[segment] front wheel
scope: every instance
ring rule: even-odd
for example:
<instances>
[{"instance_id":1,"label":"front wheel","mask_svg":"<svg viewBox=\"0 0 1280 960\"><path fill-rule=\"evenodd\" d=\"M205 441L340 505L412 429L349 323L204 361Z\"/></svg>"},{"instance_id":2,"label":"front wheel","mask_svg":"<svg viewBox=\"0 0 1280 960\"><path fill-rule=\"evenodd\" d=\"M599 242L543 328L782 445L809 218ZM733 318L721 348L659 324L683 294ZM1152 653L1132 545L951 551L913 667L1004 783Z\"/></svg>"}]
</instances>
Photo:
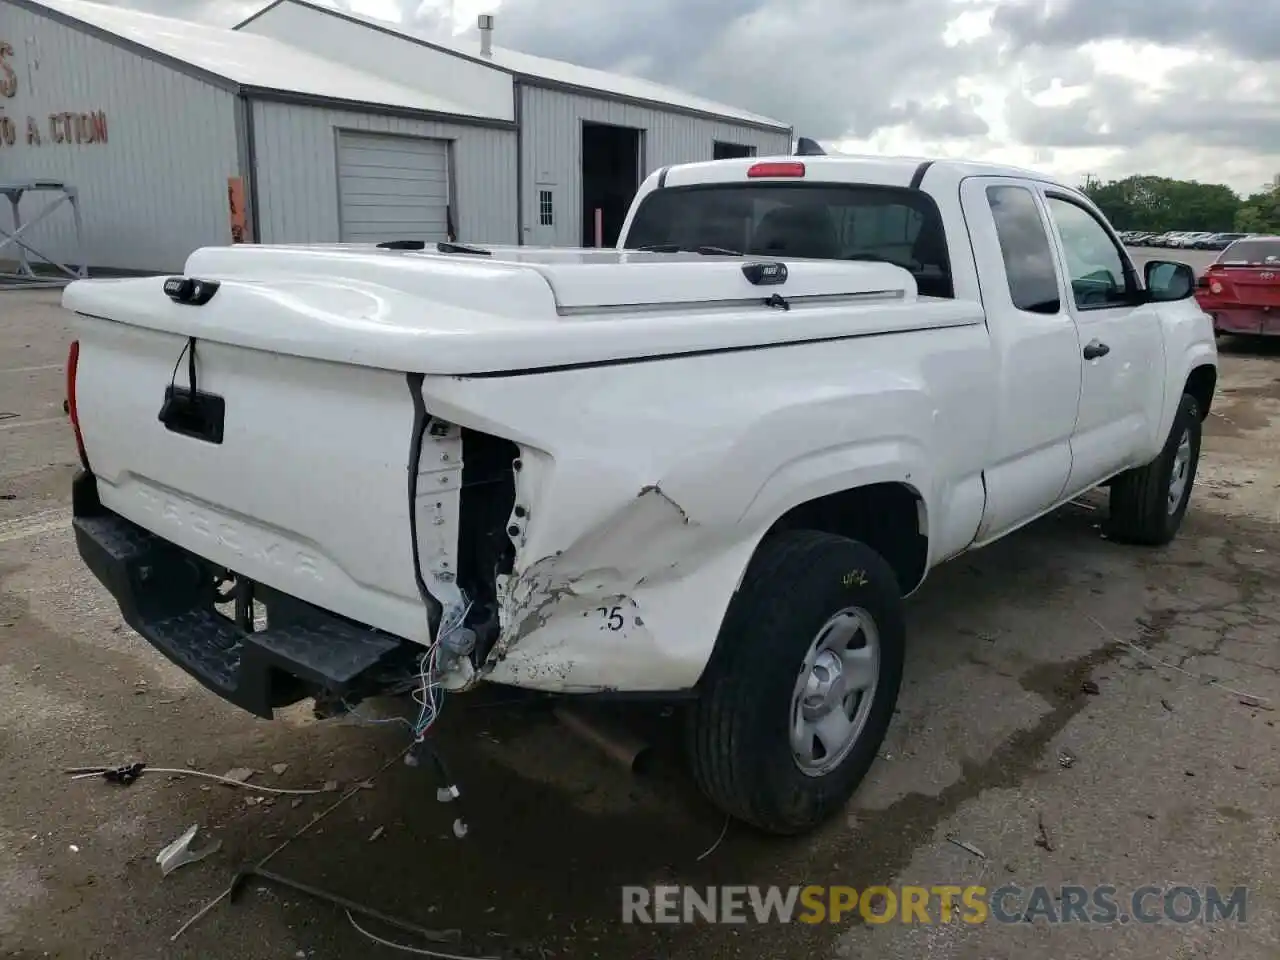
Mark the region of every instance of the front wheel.
<instances>
[{"instance_id":1,"label":"front wheel","mask_svg":"<svg viewBox=\"0 0 1280 960\"><path fill-rule=\"evenodd\" d=\"M1198 464L1202 435L1202 420L1196 399L1189 394L1183 394L1171 430L1161 454L1146 466L1128 471L1116 478L1111 488L1109 533L1115 540L1142 545L1165 545L1174 539L1186 512Z\"/></svg>"},{"instance_id":2,"label":"front wheel","mask_svg":"<svg viewBox=\"0 0 1280 960\"><path fill-rule=\"evenodd\" d=\"M880 555L862 543L820 532L799 530L773 535L761 544L727 613L699 698L688 718L688 746L694 776L705 794L725 812L770 833L788 835L808 831L837 812L848 800L873 763L890 721L901 683L905 632L901 594L895 575Z\"/></svg>"}]
</instances>

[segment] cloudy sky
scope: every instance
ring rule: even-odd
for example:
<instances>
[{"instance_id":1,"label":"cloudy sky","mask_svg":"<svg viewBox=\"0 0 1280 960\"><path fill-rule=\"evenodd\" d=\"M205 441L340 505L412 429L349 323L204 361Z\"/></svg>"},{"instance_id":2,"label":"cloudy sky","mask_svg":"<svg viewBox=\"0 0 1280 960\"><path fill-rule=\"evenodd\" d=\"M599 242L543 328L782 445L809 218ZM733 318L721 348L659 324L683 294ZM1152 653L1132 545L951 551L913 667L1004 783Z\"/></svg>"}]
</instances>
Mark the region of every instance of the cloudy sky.
<instances>
[{"instance_id":1,"label":"cloudy sky","mask_svg":"<svg viewBox=\"0 0 1280 960\"><path fill-rule=\"evenodd\" d=\"M470 31L478 12L496 13L495 44L593 66L633 73L794 123L796 130L839 149L993 159L1041 168L1077 182L1088 173L1105 179L1143 172L1229 184L1247 194L1280 174L1280 3L1275 0L451 0L326 0L364 14L454 33ZM228 24L263 5L265 0L111 0L148 11Z\"/></svg>"}]
</instances>

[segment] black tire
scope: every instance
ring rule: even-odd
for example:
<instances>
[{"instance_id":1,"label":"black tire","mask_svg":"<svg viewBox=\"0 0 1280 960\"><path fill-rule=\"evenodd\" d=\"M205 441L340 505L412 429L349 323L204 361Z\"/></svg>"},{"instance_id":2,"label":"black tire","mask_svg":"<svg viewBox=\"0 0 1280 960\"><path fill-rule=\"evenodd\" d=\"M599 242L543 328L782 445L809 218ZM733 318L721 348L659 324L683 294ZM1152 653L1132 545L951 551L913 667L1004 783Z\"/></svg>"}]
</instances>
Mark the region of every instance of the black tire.
<instances>
[{"instance_id":1,"label":"black tire","mask_svg":"<svg viewBox=\"0 0 1280 960\"><path fill-rule=\"evenodd\" d=\"M1126 543L1154 546L1164 545L1174 540L1186 512L1197 469L1202 437L1202 420L1196 399L1189 394L1183 394L1171 430L1161 454L1146 466L1128 471L1116 478L1111 488L1108 532L1112 539ZM1169 493L1176 453L1184 433L1189 435L1191 452L1185 487L1175 511L1169 511Z\"/></svg>"},{"instance_id":2,"label":"black tire","mask_svg":"<svg viewBox=\"0 0 1280 960\"><path fill-rule=\"evenodd\" d=\"M697 701L688 716L687 741L693 775L703 792L727 814L772 834L792 835L808 831L837 812L849 799L876 758L891 719L901 683L905 634L901 591L893 571L879 554L860 542L816 531L794 530L771 536L761 544L728 610ZM864 727L841 762L821 777L803 773L793 754L789 731L793 693L805 657L823 625L845 607L860 607L874 620L880 648L877 681Z\"/></svg>"}]
</instances>

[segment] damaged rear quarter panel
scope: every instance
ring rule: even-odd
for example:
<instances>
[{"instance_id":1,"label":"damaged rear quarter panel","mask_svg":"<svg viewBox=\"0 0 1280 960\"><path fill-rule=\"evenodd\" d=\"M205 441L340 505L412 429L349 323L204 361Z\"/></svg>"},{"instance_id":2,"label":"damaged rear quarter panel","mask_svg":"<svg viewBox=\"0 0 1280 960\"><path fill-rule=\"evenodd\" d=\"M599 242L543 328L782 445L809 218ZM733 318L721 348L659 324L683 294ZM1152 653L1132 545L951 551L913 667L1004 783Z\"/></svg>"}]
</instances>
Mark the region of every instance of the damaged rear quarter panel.
<instances>
[{"instance_id":1,"label":"damaged rear quarter panel","mask_svg":"<svg viewBox=\"0 0 1280 960\"><path fill-rule=\"evenodd\" d=\"M974 328L500 377L426 377L423 388L425 407L433 415L513 441L520 447L522 467L516 474L516 504L525 514L511 518L516 557L512 573L499 581L501 634L480 672L492 681L551 691L674 690L695 686L710 655L725 611L759 540L782 513L806 499L858 485L919 475L926 501L934 494L922 463L902 461L911 452L952 445L980 471L981 445L947 418L963 416L962 396L935 397L925 375L912 365L909 340L926 335L985 350L981 331Z\"/></svg>"}]
</instances>

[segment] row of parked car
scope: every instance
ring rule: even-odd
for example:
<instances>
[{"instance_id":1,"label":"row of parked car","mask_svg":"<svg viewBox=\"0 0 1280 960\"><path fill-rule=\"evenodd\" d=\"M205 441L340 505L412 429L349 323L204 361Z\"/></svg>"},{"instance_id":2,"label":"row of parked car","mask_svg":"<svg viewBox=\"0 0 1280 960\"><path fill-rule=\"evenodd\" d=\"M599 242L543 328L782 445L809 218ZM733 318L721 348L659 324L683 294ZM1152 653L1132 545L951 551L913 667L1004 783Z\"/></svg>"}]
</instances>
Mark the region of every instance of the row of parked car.
<instances>
[{"instance_id":1,"label":"row of parked car","mask_svg":"<svg viewBox=\"0 0 1280 960\"><path fill-rule=\"evenodd\" d=\"M1242 233L1219 233L1172 231L1158 234L1138 231L1122 231L1119 235L1124 243L1131 246L1157 247L1208 250L1224 250L1235 241L1248 238L1253 235Z\"/></svg>"}]
</instances>

